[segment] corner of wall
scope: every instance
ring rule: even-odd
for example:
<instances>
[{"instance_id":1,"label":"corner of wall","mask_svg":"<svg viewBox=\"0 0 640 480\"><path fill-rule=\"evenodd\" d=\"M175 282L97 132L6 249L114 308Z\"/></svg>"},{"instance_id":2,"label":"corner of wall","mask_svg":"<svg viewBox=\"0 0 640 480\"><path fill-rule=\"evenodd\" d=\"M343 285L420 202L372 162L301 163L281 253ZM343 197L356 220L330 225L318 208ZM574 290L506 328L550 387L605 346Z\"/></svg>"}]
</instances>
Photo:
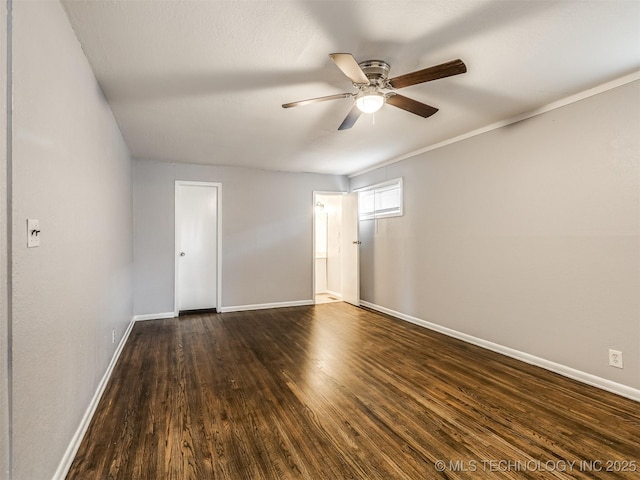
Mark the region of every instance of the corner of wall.
<instances>
[{"instance_id":1,"label":"corner of wall","mask_svg":"<svg viewBox=\"0 0 640 480\"><path fill-rule=\"evenodd\" d=\"M11 0L2 0L0 11L0 56L0 240L0 350L1 354L0 365L0 478L11 478L11 382L10 375L11 355L10 276L11 260L10 256L11 234L10 210L11 200L11 172L10 133L11 111L9 104L12 96L10 72L11 54L11 16L12 4Z\"/></svg>"}]
</instances>

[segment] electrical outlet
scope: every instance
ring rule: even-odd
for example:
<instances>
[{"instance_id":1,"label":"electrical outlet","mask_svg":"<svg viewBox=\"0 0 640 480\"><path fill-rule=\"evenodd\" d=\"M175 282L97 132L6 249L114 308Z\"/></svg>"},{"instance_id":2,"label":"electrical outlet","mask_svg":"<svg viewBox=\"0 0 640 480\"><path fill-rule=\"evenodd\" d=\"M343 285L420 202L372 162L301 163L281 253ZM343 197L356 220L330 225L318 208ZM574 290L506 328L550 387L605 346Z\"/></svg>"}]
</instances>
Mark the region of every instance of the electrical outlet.
<instances>
[{"instance_id":1,"label":"electrical outlet","mask_svg":"<svg viewBox=\"0 0 640 480\"><path fill-rule=\"evenodd\" d=\"M116 331L114 328L112 331L112 344L114 344L116 339Z\"/></svg>"},{"instance_id":2,"label":"electrical outlet","mask_svg":"<svg viewBox=\"0 0 640 480\"><path fill-rule=\"evenodd\" d=\"M609 352L609 364L610 366L622 369L623 367L623 355L621 351L614 350L610 349Z\"/></svg>"}]
</instances>

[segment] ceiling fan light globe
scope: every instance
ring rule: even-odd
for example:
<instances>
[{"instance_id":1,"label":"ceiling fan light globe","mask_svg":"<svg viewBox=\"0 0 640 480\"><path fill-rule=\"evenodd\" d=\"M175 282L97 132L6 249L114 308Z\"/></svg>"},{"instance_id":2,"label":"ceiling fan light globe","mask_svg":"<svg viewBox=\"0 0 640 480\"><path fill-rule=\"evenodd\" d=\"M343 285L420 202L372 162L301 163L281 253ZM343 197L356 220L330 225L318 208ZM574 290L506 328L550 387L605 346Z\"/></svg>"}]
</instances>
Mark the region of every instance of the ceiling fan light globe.
<instances>
[{"instance_id":1,"label":"ceiling fan light globe","mask_svg":"<svg viewBox=\"0 0 640 480\"><path fill-rule=\"evenodd\" d=\"M356 105L359 110L364 113L373 113L378 111L383 106L385 102L385 98L383 94L377 93L367 93L356 98Z\"/></svg>"}]
</instances>

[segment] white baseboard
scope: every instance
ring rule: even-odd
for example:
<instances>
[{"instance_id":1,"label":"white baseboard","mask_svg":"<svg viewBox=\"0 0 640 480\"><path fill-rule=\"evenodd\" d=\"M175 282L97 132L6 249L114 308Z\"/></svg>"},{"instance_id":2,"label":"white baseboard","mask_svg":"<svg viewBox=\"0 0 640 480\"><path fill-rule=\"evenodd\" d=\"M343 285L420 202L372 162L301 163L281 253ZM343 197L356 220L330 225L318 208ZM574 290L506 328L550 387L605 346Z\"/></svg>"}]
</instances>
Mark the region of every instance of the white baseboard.
<instances>
[{"instance_id":1,"label":"white baseboard","mask_svg":"<svg viewBox=\"0 0 640 480\"><path fill-rule=\"evenodd\" d=\"M389 315L446 335L481 347L550 371L581 382L622 396L640 402L640 390L621 384L557 363L517 350L479 338L439 325L368 302L361 300L360 305Z\"/></svg>"},{"instance_id":2,"label":"white baseboard","mask_svg":"<svg viewBox=\"0 0 640 480\"><path fill-rule=\"evenodd\" d=\"M314 300L302 300L298 301L280 302L271 303L244 305L217 308L217 313L225 313L241 311L246 311L266 309L287 307L296 306L306 306L315 304ZM134 321L140 321L164 319L173 318L177 316L175 312L165 312L163 313L154 313L150 314L136 315L133 317Z\"/></svg>"},{"instance_id":3,"label":"white baseboard","mask_svg":"<svg viewBox=\"0 0 640 480\"><path fill-rule=\"evenodd\" d=\"M54 475L52 480L64 480L66 477L86 432L115 366L133 327L136 319L132 319L116 349L112 358L82 419Z\"/></svg>"},{"instance_id":4,"label":"white baseboard","mask_svg":"<svg viewBox=\"0 0 640 480\"><path fill-rule=\"evenodd\" d=\"M296 306L307 306L315 304L314 300L299 300L301 301L280 302L248 305L232 306L226 307L222 307L217 310L221 313L224 313L255 310L289 307Z\"/></svg>"},{"instance_id":5,"label":"white baseboard","mask_svg":"<svg viewBox=\"0 0 640 480\"><path fill-rule=\"evenodd\" d=\"M156 313L139 315L135 315L133 318L134 322L137 321L155 320L173 318L177 316L174 312L165 312L163 313Z\"/></svg>"}]
</instances>

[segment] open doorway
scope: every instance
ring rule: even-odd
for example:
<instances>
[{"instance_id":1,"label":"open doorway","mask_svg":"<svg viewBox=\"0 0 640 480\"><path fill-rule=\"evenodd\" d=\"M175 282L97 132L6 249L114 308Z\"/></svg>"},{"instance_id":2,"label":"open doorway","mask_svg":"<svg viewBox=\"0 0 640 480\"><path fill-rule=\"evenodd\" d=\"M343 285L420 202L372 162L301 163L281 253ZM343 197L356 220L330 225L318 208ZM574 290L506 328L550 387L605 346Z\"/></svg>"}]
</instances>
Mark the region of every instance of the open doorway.
<instances>
[{"instance_id":1,"label":"open doorway","mask_svg":"<svg viewBox=\"0 0 640 480\"><path fill-rule=\"evenodd\" d=\"M313 278L315 304L345 301L355 304L359 304L359 283L357 261L359 241L350 224L354 222L354 214L357 222L357 214L349 210L358 206L344 200L352 200L353 195L347 195L340 193L324 193L316 192L314 196L314 280Z\"/></svg>"},{"instance_id":2,"label":"open doorway","mask_svg":"<svg viewBox=\"0 0 640 480\"><path fill-rule=\"evenodd\" d=\"M314 203L315 233L314 251L315 273L315 304L342 301L342 282L341 273L342 263L341 240L342 207L341 194L316 194Z\"/></svg>"}]
</instances>

